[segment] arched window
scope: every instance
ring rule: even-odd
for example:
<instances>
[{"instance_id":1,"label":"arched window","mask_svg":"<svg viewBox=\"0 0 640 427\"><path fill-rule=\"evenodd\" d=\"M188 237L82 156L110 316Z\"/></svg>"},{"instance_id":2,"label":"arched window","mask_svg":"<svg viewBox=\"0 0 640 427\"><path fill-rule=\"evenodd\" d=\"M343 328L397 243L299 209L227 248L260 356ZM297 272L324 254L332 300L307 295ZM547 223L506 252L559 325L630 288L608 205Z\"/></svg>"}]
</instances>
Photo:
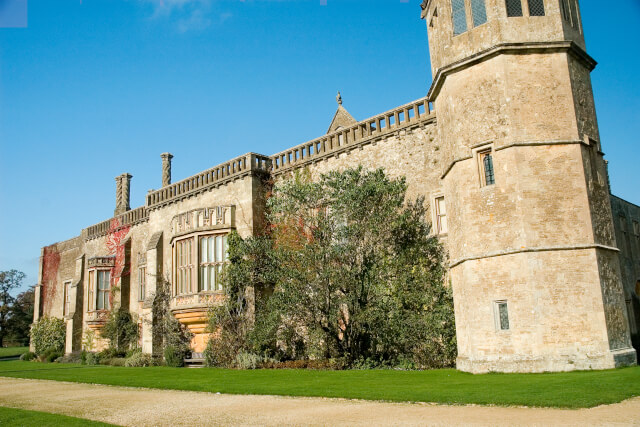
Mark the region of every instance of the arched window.
<instances>
[{"instance_id":1,"label":"arched window","mask_svg":"<svg viewBox=\"0 0 640 427\"><path fill-rule=\"evenodd\" d=\"M506 4L507 14L508 17L519 17L523 16L523 13L521 0L506 0Z\"/></svg>"}]
</instances>

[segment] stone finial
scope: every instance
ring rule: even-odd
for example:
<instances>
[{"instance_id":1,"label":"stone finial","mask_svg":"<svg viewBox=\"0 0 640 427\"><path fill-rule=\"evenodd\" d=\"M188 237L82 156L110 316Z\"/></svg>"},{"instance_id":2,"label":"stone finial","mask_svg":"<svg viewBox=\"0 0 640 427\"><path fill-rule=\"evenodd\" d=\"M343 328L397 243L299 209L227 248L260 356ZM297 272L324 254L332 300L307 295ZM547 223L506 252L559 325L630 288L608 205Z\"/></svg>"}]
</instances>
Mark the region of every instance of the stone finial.
<instances>
[{"instance_id":1,"label":"stone finial","mask_svg":"<svg viewBox=\"0 0 640 427\"><path fill-rule=\"evenodd\" d=\"M338 104L338 105L342 105L342 99L340 91L337 92L336 100Z\"/></svg>"},{"instance_id":2,"label":"stone finial","mask_svg":"<svg viewBox=\"0 0 640 427\"><path fill-rule=\"evenodd\" d=\"M162 188L171 184L171 160L174 156L170 153L166 152L161 154L162 162Z\"/></svg>"},{"instance_id":3,"label":"stone finial","mask_svg":"<svg viewBox=\"0 0 640 427\"><path fill-rule=\"evenodd\" d=\"M116 205L114 211L114 216L116 216L122 213L122 175L118 175L120 176L115 177L116 185Z\"/></svg>"}]
</instances>

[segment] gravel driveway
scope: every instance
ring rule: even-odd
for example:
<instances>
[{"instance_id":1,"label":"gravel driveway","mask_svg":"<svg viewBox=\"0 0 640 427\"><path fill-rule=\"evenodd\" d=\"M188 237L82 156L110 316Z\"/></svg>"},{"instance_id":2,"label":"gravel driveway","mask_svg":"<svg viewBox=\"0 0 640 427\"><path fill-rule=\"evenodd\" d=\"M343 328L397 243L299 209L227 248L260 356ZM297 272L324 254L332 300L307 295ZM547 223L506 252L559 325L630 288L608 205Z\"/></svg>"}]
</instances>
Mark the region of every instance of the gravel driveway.
<instances>
[{"instance_id":1,"label":"gravel driveway","mask_svg":"<svg viewBox=\"0 0 640 427\"><path fill-rule=\"evenodd\" d=\"M346 425L361 426L384 425L486 425L496 426L531 425L640 425L640 398L634 398L618 404L578 410L488 407L484 406L450 406L430 404L395 403L318 398L301 398L247 395L234 395L132 388L38 380L6 378L0 377L0 406L4 406L63 414L116 424L132 426L185 425L193 426L230 425L259 425L263 426L304 425Z\"/></svg>"}]
</instances>

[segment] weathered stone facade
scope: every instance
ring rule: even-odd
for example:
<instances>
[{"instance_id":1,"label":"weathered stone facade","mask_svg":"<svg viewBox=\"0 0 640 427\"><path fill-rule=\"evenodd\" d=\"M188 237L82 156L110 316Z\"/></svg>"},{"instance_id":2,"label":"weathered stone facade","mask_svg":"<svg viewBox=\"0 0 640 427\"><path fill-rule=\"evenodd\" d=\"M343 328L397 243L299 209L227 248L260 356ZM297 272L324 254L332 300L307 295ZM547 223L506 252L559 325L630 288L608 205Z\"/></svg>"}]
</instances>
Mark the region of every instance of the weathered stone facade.
<instances>
[{"instance_id":1,"label":"weathered stone facade","mask_svg":"<svg viewBox=\"0 0 640 427\"><path fill-rule=\"evenodd\" d=\"M116 217L82 230L79 237L43 248L35 320L43 315L65 317L68 327L67 352L80 350L93 330L96 335L94 350L105 346L98 334L110 309L121 305L140 318L141 348L150 354L159 347L151 335L153 298L162 280L171 284L171 312L194 333L193 350L202 351L208 337L204 330L207 308L224 294L212 278L224 257L224 235L235 228L245 238L263 229L267 181L286 179L293 171L305 169L314 177L331 170L357 166L385 169L390 176L406 176L409 198L424 197L436 233L440 233L449 251L450 275L454 298L460 369L472 372L523 372L610 368L635 362L640 324L640 208L610 195L597 124L589 74L596 64L587 54L579 16L561 0L544 0L542 15L522 2L521 16L507 16L505 0L429 0L421 4L429 33L434 80L428 96L362 121L356 121L342 105L342 98L326 135L271 156L250 153L176 183L171 183L171 154L162 153L162 188L148 193L144 206L129 210L129 173L117 177Z\"/></svg>"}]
</instances>

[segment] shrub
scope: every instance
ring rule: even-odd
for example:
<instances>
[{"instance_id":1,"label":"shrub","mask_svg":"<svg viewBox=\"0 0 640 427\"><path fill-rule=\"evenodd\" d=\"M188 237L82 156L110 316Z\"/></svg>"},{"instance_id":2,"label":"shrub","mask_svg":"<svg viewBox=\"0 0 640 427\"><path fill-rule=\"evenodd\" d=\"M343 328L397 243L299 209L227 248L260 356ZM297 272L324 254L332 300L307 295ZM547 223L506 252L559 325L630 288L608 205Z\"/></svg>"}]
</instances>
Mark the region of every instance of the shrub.
<instances>
[{"instance_id":1,"label":"shrub","mask_svg":"<svg viewBox=\"0 0 640 427\"><path fill-rule=\"evenodd\" d=\"M137 323L129 311L121 307L111 312L107 321L101 331L101 336L109 340L110 347L120 352L125 353L133 344L137 342L138 334L138 328Z\"/></svg>"},{"instance_id":2,"label":"shrub","mask_svg":"<svg viewBox=\"0 0 640 427\"><path fill-rule=\"evenodd\" d=\"M236 355L235 362L235 367L239 369L256 369L263 360L261 356L251 353L241 352Z\"/></svg>"},{"instance_id":3,"label":"shrub","mask_svg":"<svg viewBox=\"0 0 640 427\"><path fill-rule=\"evenodd\" d=\"M83 361L83 357L82 352L74 352L63 356L59 362L62 363L82 363Z\"/></svg>"},{"instance_id":4,"label":"shrub","mask_svg":"<svg viewBox=\"0 0 640 427\"><path fill-rule=\"evenodd\" d=\"M105 359L104 361L101 361L102 366L103 365L117 366L124 367L126 364L126 360L128 359L122 358L113 358L109 359Z\"/></svg>"},{"instance_id":5,"label":"shrub","mask_svg":"<svg viewBox=\"0 0 640 427\"><path fill-rule=\"evenodd\" d=\"M63 354L62 352L54 349L50 349L39 355L38 359L42 362L50 363L55 361L60 358L62 358Z\"/></svg>"},{"instance_id":6,"label":"shrub","mask_svg":"<svg viewBox=\"0 0 640 427\"><path fill-rule=\"evenodd\" d=\"M90 352L85 352L85 359L83 363L83 364L90 365L98 365L99 363L99 359L96 353Z\"/></svg>"},{"instance_id":7,"label":"shrub","mask_svg":"<svg viewBox=\"0 0 640 427\"><path fill-rule=\"evenodd\" d=\"M167 366L172 367L184 367L184 359L186 355L184 351L171 345L167 345L164 350L164 359Z\"/></svg>"},{"instance_id":8,"label":"shrub","mask_svg":"<svg viewBox=\"0 0 640 427\"><path fill-rule=\"evenodd\" d=\"M109 364L111 359L118 358L124 358L127 352L123 351L120 351L114 348L109 347L96 354L99 364Z\"/></svg>"},{"instance_id":9,"label":"shrub","mask_svg":"<svg viewBox=\"0 0 640 427\"><path fill-rule=\"evenodd\" d=\"M42 355L49 350L57 352L62 354L64 352L66 333L66 326L63 320L50 317L43 317L31 327L31 339L34 346L35 352L38 355Z\"/></svg>"},{"instance_id":10,"label":"shrub","mask_svg":"<svg viewBox=\"0 0 640 427\"><path fill-rule=\"evenodd\" d=\"M31 361L35 359L36 358L36 354L30 351L24 353L20 356L20 360L25 361Z\"/></svg>"},{"instance_id":11,"label":"shrub","mask_svg":"<svg viewBox=\"0 0 640 427\"><path fill-rule=\"evenodd\" d=\"M145 367L152 366L152 358L150 354L139 352L134 353L126 359L125 366L130 367Z\"/></svg>"}]
</instances>

